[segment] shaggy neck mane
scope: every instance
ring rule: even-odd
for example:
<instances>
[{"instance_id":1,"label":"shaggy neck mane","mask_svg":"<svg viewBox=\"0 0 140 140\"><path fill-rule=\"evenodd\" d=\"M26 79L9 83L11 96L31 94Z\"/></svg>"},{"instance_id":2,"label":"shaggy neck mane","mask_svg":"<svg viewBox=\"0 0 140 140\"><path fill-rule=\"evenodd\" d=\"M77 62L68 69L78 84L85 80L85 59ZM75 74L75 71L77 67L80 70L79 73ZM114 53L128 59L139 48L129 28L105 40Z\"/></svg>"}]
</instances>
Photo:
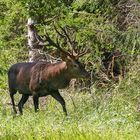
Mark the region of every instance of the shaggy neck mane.
<instances>
[{"instance_id":1,"label":"shaggy neck mane","mask_svg":"<svg viewBox=\"0 0 140 140\"><path fill-rule=\"evenodd\" d=\"M46 61L37 63L33 69L33 73L37 73L35 74L39 73L39 75L40 75L47 78L49 77L50 78L57 77L61 75L62 77L66 77L64 76L67 75L67 66L65 61L63 61L56 63L53 64L49 62L44 62Z\"/></svg>"}]
</instances>

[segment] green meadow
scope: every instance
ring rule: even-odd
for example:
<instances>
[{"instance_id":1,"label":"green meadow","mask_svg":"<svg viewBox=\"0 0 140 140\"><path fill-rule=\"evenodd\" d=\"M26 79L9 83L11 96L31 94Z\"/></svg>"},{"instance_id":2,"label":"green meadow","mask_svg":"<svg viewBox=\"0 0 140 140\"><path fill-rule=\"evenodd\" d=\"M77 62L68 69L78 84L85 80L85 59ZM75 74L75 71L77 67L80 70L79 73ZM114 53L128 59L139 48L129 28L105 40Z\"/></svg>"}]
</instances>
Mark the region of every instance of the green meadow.
<instances>
[{"instance_id":1,"label":"green meadow","mask_svg":"<svg viewBox=\"0 0 140 140\"><path fill-rule=\"evenodd\" d=\"M140 82L139 78L140 76L140 70L138 65L133 66L132 70L125 79L116 84L111 84L110 88L105 88L97 89L93 85L91 88L91 94L87 91L73 91L69 89L63 90L62 89L61 94L64 98L66 102L68 112L68 116L64 115L60 104L53 99L53 98L49 96L44 98L40 98L40 111L35 114L32 101L32 96L29 100L25 105L24 109L24 113L22 116L13 114L12 110L12 106L10 104L10 99L9 94L7 89L0 89L0 140L17 140L22 139L29 140L40 140L44 139L49 140L72 140L70 139L79 140L124 140L136 140L140 139ZM15 94L16 104L19 100L20 96L17 92L16 96Z\"/></svg>"}]
</instances>

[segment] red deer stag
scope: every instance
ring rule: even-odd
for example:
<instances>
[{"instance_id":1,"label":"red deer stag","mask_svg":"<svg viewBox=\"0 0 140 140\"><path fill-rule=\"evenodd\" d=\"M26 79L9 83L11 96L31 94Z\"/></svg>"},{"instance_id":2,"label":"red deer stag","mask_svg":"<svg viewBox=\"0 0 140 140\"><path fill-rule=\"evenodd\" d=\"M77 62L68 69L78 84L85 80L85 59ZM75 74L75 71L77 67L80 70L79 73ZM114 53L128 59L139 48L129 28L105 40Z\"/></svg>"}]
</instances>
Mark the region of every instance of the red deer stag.
<instances>
[{"instance_id":1,"label":"red deer stag","mask_svg":"<svg viewBox=\"0 0 140 140\"><path fill-rule=\"evenodd\" d=\"M84 67L78 60L79 57L84 55L88 51L84 51L78 54L75 52L73 46L71 46L72 48L72 53L69 52L65 50L60 47L59 43L54 42L49 36L47 33L46 38L46 39L49 44L49 45L54 46L62 52L66 57L63 57L63 60L59 62L53 64L49 62L46 61L30 62L17 63L11 66L8 72L8 76L9 90L12 104L14 112L17 113L14 100L14 94L16 94L17 90L22 96L20 101L18 104L18 108L21 115L23 112L23 107L27 100L28 100L29 96L33 96L33 100L35 112L39 109L39 97L50 95L54 98L61 104L66 115L67 115L67 112L64 99L63 98L59 93L59 89L62 89L68 86L71 79L74 78L85 78L89 77L89 73L86 71ZM70 39L69 37L69 44L71 44ZM65 34L68 38L68 36L65 31Z\"/></svg>"}]
</instances>

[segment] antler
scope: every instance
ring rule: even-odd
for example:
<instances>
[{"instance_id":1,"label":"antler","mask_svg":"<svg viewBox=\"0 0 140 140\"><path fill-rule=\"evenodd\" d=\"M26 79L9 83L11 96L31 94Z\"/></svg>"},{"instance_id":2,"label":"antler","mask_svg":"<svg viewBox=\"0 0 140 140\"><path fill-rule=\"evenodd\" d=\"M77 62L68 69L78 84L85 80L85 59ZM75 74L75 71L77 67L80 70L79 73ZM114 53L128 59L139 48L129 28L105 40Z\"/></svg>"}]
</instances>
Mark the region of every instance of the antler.
<instances>
[{"instance_id":1,"label":"antler","mask_svg":"<svg viewBox=\"0 0 140 140\"><path fill-rule=\"evenodd\" d=\"M90 52L90 49L89 48L85 48L84 50L78 53L78 57L80 57L84 55L85 55L85 54Z\"/></svg>"},{"instance_id":2,"label":"antler","mask_svg":"<svg viewBox=\"0 0 140 140\"><path fill-rule=\"evenodd\" d=\"M46 41L48 42L47 46L53 46L60 50L62 52L67 55L73 59L77 59L82 56L89 52L89 49L85 49L82 51L77 53L75 50L75 45L76 35L73 41L72 39L71 39L68 33L68 31L65 25L65 28L64 28L59 25L59 27L63 32L64 33L59 32L56 27L54 24L54 28L57 34L62 38L68 39L67 40L68 44L69 42L70 50L72 51L71 53L66 51L60 47L60 44L58 40L59 39L58 36L56 42L55 42L50 38L49 34L45 31L46 33L45 38L46 36Z\"/></svg>"},{"instance_id":3,"label":"antler","mask_svg":"<svg viewBox=\"0 0 140 140\"><path fill-rule=\"evenodd\" d=\"M74 56L75 56L79 55L76 53L74 46L75 48L75 44L76 36L74 40L71 39L68 33L66 26L65 25L65 30L63 27L59 26L64 33L64 34L67 39L69 43L70 48L72 52L73 57Z\"/></svg>"},{"instance_id":4,"label":"antler","mask_svg":"<svg viewBox=\"0 0 140 140\"><path fill-rule=\"evenodd\" d=\"M76 34L73 41L72 39L71 39L68 33L66 26L64 27L66 28L64 28L60 26L59 26L64 33L66 37L68 40L70 47L72 51L72 55L77 58L78 58L86 54L87 53L89 53L91 51L87 48L86 48L82 51L77 53L75 50L75 46Z\"/></svg>"},{"instance_id":5,"label":"antler","mask_svg":"<svg viewBox=\"0 0 140 140\"><path fill-rule=\"evenodd\" d=\"M47 32L45 30L46 34L45 37L47 42L48 42L47 46L54 46L55 47L65 54L71 57L71 54L60 47L58 40L57 39L57 43L52 40Z\"/></svg>"}]
</instances>

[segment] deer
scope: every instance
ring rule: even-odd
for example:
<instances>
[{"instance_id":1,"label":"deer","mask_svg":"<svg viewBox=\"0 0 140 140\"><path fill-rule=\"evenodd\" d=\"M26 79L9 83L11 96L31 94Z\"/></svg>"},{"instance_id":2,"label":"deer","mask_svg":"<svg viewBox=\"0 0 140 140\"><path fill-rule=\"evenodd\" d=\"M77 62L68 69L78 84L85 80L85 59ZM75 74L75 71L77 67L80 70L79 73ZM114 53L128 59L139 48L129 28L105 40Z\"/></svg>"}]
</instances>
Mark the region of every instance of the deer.
<instances>
[{"instance_id":1,"label":"deer","mask_svg":"<svg viewBox=\"0 0 140 140\"><path fill-rule=\"evenodd\" d=\"M20 114L22 115L23 113L23 108L30 95L33 99L33 103L35 112L39 111L39 98L42 97L50 95L60 103L63 109L63 112L67 115L66 103L65 102L63 98L60 94L59 89L62 89L67 88L72 78L89 78L89 74L85 69L85 68L82 63L78 60L81 56L85 55L88 51L86 50L77 53L75 50L73 41L70 38L66 31L62 28L66 38L69 40L69 45L71 49L71 51L66 51L66 49L62 48L59 42L53 41L50 36L46 32L46 39L48 43L49 46L53 46L61 52L63 57L61 61L55 63L51 63L47 61L28 62L24 62L13 64L9 69L8 74L8 78L9 92L14 113L17 113L16 107L14 99L14 96L18 91L22 96L18 104L18 109Z\"/></svg>"}]
</instances>

